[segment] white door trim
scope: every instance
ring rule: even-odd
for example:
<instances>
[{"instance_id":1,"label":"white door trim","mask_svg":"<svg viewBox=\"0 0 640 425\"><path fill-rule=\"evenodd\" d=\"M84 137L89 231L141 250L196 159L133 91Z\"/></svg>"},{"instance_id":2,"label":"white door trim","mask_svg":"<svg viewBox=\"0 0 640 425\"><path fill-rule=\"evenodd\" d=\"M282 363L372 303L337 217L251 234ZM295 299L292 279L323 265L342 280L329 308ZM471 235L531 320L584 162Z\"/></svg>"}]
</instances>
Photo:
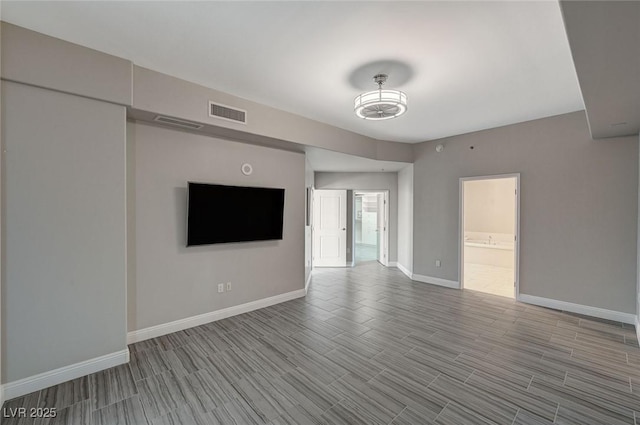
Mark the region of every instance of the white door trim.
<instances>
[{"instance_id":1,"label":"white door trim","mask_svg":"<svg viewBox=\"0 0 640 425\"><path fill-rule=\"evenodd\" d=\"M515 279L514 299L518 300L520 295L519 280L520 239L520 173L504 174L467 177L463 177L459 179L459 234L458 238L459 264L459 281L460 289L464 289L464 183L468 181L489 180L493 179L516 178L516 184L515 232L514 251L514 281Z\"/></svg>"}]
</instances>

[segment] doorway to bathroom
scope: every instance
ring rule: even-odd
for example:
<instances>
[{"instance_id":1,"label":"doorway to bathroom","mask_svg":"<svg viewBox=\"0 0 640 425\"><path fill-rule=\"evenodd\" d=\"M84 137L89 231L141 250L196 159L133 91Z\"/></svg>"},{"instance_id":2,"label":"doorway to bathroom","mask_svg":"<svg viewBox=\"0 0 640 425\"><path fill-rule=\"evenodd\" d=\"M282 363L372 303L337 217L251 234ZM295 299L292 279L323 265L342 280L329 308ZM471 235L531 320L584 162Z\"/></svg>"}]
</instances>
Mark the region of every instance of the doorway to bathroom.
<instances>
[{"instance_id":1,"label":"doorway to bathroom","mask_svg":"<svg viewBox=\"0 0 640 425\"><path fill-rule=\"evenodd\" d=\"M518 298L519 212L519 174L504 175L464 178L460 178L460 203L461 207L460 240L460 272L462 288L510 298Z\"/></svg>"},{"instance_id":2,"label":"doorway to bathroom","mask_svg":"<svg viewBox=\"0 0 640 425\"><path fill-rule=\"evenodd\" d=\"M373 261L377 261L384 265L388 265L387 256L388 237L387 226L388 209L387 198L387 192L354 191L354 201L353 248L353 263L356 264Z\"/></svg>"}]
</instances>

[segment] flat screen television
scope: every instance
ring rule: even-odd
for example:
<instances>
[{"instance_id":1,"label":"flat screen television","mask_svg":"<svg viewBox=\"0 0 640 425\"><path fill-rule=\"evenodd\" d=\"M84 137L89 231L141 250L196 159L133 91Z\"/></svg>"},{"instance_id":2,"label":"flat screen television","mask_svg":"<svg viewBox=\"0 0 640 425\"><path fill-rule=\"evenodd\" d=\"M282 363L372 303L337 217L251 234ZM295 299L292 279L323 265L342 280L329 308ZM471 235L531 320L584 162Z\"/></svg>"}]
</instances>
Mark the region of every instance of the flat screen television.
<instances>
[{"instance_id":1,"label":"flat screen television","mask_svg":"<svg viewBox=\"0 0 640 425\"><path fill-rule=\"evenodd\" d=\"M278 188L246 187L188 182L188 193L187 246L203 245L236 242L260 241L269 240L281 240L283 235L283 223L285 190Z\"/></svg>"}]
</instances>

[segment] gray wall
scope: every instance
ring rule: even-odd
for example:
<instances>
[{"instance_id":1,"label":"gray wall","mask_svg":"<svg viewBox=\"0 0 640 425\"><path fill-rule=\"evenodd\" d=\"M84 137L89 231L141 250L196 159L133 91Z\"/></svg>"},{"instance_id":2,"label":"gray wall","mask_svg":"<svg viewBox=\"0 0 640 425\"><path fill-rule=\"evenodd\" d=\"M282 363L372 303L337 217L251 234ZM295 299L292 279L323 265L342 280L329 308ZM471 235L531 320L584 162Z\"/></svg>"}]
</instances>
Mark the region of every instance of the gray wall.
<instances>
[{"instance_id":1,"label":"gray wall","mask_svg":"<svg viewBox=\"0 0 640 425\"><path fill-rule=\"evenodd\" d=\"M135 144L135 193L136 275L134 284L129 287L135 294L128 306L129 330L137 330L304 288L305 229L304 220L305 158L302 154L254 146L140 124L130 123L128 144ZM283 240L224 244L186 248L186 201L188 181L281 188L286 190ZM252 163L254 170L252 176L244 176L239 169L244 162ZM217 283L232 282L232 291L217 294Z\"/></svg>"},{"instance_id":2,"label":"gray wall","mask_svg":"<svg viewBox=\"0 0 640 425\"><path fill-rule=\"evenodd\" d=\"M417 145L414 171L414 273L458 281L459 195L459 177L521 173L520 293L629 313L635 312L637 231L638 221L638 137L625 137L601 141L591 141L584 111L458 136ZM444 143L444 151L436 154L435 145ZM442 259L442 268L435 268L435 259Z\"/></svg>"},{"instance_id":3,"label":"gray wall","mask_svg":"<svg viewBox=\"0 0 640 425\"><path fill-rule=\"evenodd\" d=\"M398 235L397 240L398 258L397 263L411 273L413 270L413 190L413 165L409 165L398 172Z\"/></svg>"},{"instance_id":4,"label":"gray wall","mask_svg":"<svg viewBox=\"0 0 640 425\"><path fill-rule=\"evenodd\" d=\"M640 1L585 1L561 0L559 3L567 38L581 93L587 112L591 133L594 138L600 138L620 136L635 136L640 130L640 55L637 48L640 43Z\"/></svg>"},{"instance_id":5,"label":"gray wall","mask_svg":"<svg viewBox=\"0 0 640 425\"><path fill-rule=\"evenodd\" d=\"M4 267L2 292L4 381L9 382L126 349L125 143L125 107L9 82L2 82L4 163L3 204Z\"/></svg>"},{"instance_id":6,"label":"gray wall","mask_svg":"<svg viewBox=\"0 0 640 425\"><path fill-rule=\"evenodd\" d=\"M48 36L7 23L2 21L2 78L9 80L38 86L124 105L132 105L132 63L127 60Z\"/></svg>"},{"instance_id":7,"label":"gray wall","mask_svg":"<svg viewBox=\"0 0 640 425\"><path fill-rule=\"evenodd\" d=\"M398 173L383 172L375 173L315 172L315 185L317 189L341 189L364 190L389 190L389 261L396 262L397 258L398 204ZM352 199L348 199L349 204L352 205ZM351 217L347 221L352 222Z\"/></svg>"}]
</instances>

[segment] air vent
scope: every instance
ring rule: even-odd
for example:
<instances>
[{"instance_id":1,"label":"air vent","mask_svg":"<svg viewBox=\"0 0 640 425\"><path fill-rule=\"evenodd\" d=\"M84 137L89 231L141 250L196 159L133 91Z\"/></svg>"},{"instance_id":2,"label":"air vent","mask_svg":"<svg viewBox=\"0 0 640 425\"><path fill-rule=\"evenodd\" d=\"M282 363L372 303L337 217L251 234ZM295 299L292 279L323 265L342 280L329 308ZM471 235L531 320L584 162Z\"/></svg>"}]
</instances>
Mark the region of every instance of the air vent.
<instances>
[{"instance_id":1,"label":"air vent","mask_svg":"<svg viewBox=\"0 0 640 425\"><path fill-rule=\"evenodd\" d=\"M246 124L247 120L247 111L236 108L229 107L229 106L216 103L209 101L209 116L212 117L226 120L239 123Z\"/></svg>"},{"instance_id":2,"label":"air vent","mask_svg":"<svg viewBox=\"0 0 640 425\"><path fill-rule=\"evenodd\" d=\"M169 117L159 115L155 117L154 121L174 126L194 130L200 129L204 126L198 123L187 121Z\"/></svg>"}]
</instances>

